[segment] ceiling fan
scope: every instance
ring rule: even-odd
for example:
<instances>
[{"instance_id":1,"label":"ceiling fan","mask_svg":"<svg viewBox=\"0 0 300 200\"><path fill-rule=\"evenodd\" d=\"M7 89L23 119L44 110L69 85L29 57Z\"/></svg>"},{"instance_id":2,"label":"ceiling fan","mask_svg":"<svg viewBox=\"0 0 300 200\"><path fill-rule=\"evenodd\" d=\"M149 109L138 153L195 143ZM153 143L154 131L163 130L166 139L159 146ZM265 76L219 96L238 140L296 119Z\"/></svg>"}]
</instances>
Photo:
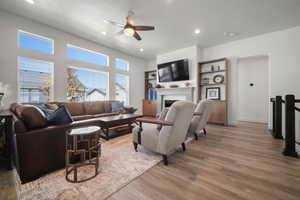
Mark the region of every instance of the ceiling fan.
<instances>
[{"instance_id":1,"label":"ceiling fan","mask_svg":"<svg viewBox=\"0 0 300 200\"><path fill-rule=\"evenodd\" d=\"M121 27L122 29L122 31L118 33L120 34L124 34L123 33L128 36L133 37L139 41L142 40L141 36L139 35L137 31L150 31L155 29L155 27L154 26L150 26L138 25L139 26L134 25L134 23L132 19L132 17L134 14L134 12L133 11L129 11L126 20L126 24L119 23L111 20L105 19L104 21L105 23L109 23L115 26Z\"/></svg>"}]
</instances>

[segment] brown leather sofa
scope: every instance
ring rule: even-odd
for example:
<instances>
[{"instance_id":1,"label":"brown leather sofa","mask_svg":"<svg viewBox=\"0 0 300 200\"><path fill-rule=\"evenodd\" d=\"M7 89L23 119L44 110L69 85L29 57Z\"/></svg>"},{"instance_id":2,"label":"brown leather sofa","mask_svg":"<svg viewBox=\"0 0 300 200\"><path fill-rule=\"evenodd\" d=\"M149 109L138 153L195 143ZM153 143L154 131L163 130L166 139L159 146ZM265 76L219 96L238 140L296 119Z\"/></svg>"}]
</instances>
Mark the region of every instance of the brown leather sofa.
<instances>
[{"instance_id":1,"label":"brown leather sofa","mask_svg":"<svg viewBox=\"0 0 300 200\"><path fill-rule=\"evenodd\" d=\"M107 116L117 114L112 112L111 101L97 101L93 102L72 103L60 102L53 102L44 105L51 107L63 104L68 110L73 118L74 122L62 125L52 126L48 126L46 122L34 106L18 104L12 104L10 109L14 115L14 147L16 166L21 182L24 183L31 181L41 176L59 169L64 168L65 164L65 132L72 127L76 127L90 125L97 125L99 117Z\"/></svg>"}]
</instances>

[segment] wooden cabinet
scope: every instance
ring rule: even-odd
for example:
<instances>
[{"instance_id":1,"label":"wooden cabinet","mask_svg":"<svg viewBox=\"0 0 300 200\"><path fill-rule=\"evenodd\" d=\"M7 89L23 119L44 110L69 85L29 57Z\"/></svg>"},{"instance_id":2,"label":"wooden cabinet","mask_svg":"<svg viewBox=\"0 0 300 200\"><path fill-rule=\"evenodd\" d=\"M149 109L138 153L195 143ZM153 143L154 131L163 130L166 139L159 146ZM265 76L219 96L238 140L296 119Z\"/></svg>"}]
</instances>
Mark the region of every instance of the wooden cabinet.
<instances>
[{"instance_id":1,"label":"wooden cabinet","mask_svg":"<svg viewBox=\"0 0 300 200\"><path fill-rule=\"evenodd\" d=\"M155 117L157 113L157 105L156 100L152 100L144 99L143 102L143 114L144 116Z\"/></svg>"},{"instance_id":2,"label":"wooden cabinet","mask_svg":"<svg viewBox=\"0 0 300 200\"><path fill-rule=\"evenodd\" d=\"M224 101L213 100L210 102L212 102L210 106L210 111L208 120L210 123L223 124L227 121L226 116L226 102Z\"/></svg>"}]
</instances>

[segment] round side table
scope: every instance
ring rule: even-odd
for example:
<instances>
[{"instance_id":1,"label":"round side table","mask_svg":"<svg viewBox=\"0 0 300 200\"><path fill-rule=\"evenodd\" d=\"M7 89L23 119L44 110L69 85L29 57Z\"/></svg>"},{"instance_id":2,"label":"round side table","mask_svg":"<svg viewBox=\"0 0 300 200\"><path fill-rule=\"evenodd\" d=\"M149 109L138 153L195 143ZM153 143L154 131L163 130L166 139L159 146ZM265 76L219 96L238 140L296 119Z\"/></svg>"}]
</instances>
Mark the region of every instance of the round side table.
<instances>
[{"instance_id":1,"label":"round side table","mask_svg":"<svg viewBox=\"0 0 300 200\"><path fill-rule=\"evenodd\" d=\"M66 132L66 180L73 183L77 183L86 181L98 176L99 159L101 155L101 144L99 140L99 136L101 132L101 128L97 126L85 126L87 127L73 128ZM95 166L95 173L91 176L83 178L78 178L78 168L86 166ZM70 175L73 171L73 178L70 177Z\"/></svg>"}]
</instances>

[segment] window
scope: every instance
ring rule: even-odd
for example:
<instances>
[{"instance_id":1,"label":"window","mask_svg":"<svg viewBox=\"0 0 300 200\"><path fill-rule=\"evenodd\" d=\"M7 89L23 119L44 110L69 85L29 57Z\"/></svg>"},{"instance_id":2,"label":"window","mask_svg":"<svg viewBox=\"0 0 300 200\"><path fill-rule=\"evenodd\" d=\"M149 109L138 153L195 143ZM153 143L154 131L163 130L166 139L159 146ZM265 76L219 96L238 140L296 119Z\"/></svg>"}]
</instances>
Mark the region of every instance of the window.
<instances>
[{"instance_id":1,"label":"window","mask_svg":"<svg viewBox=\"0 0 300 200\"><path fill-rule=\"evenodd\" d=\"M52 96L53 82L53 63L48 62L29 58L19 57L18 60L19 82L19 101L23 103L34 102L45 102L50 101Z\"/></svg>"},{"instance_id":2,"label":"window","mask_svg":"<svg viewBox=\"0 0 300 200\"><path fill-rule=\"evenodd\" d=\"M95 52L70 45L68 45L67 50L67 54L68 58L77 60L90 63L104 66L108 66L108 56Z\"/></svg>"},{"instance_id":3,"label":"window","mask_svg":"<svg viewBox=\"0 0 300 200\"><path fill-rule=\"evenodd\" d=\"M124 102L125 105L129 105L129 77L127 75L117 74L115 76L115 98L116 100Z\"/></svg>"},{"instance_id":4,"label":"window","mask_svg":"<svg viewBox=\"0 0 300 200\"><path fill-rule=\"evenodd\" d=\"M129 63L126 61L120 59L116 59L115 61L115 65L116 69L124 71L129 71Z\"/></svg>"},{"instance_id":5,"label":"window","mask_svg":"<svg viewBox=\"0 0 300 200\"><path fill-rule=\"evenodd\" d=\"M104 72L86 69L82 68L74 67L70 67L67 69L68 79L68 87L67 96L68 100L77 102L80 101L88 101L105 100L109 98L108 89L108 73Z\"/></svg>"},{"instance_id":6,"label":"window","mask_svg":"<svg viewBox=\"0 0 300 200\"><path fill-rule=\"evenodd\" d=\"M40 36L22 31L18 31L19 47L22 48L40 52L49 54L53 54L53 40Z\"/></svg>"}]
</instances>

